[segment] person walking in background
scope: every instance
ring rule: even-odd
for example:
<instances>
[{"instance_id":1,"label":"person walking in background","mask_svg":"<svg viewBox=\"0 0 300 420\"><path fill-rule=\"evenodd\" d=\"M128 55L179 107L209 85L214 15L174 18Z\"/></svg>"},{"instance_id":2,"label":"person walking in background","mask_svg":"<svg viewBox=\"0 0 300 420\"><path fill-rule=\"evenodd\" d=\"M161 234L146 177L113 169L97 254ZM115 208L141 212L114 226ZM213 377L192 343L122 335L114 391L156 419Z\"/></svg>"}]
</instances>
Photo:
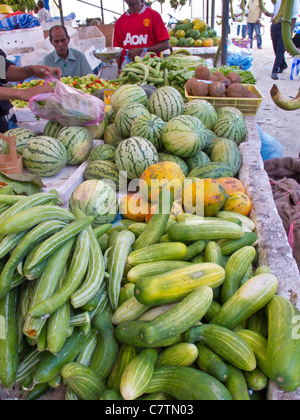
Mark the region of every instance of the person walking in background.
<instances>
[{"instance_id":1,"label":"person walking in background","mask_svg":"<svg viewBox=\"0 0 300 420\"><path fill-rule=\"evenodd\" d=\"M40 23L44 22L51 18L50 12L45 8L45 4L43 0L39 0L37 4L37 19L38 19Z\"/></svg>"},{"instance_id":2,"label":"person walking in background","mask_svg":"<svg viewBox=\"0 0 300 420\"><path fill-rule=\"evenodd\" d=\"M251 41L251 48L253 48L253 43L254 31L256 32L257 40L257 45L258 49L262 49L261 23L262 11L260 7L259 0L249 0L249 10L247 22L248 24L248 34L249 38Z\"/></svg>"},{"instance_id":3,"label":"person walking in background","mask_svg":"<svg viewBox=\"0 0 300 420\"><path fill-rule=\"evenodd\" d=\"M282 20L278 23L274 23L272 20L271 31L271 35L275 57L275 61L273 67L272 74L271 78L274 80L278 80L278 75L288 68L288 65L285 59L285 47L282 35ZM292 35L293 33L296 21L299 15L300 0L296 0L294 4L293 14L292 29ZM272 18L276 17L279 11L281 6L282 0L277 0L277 2L274 6L274 10L271 16Z\"/></svg>"},{"instance_id":4,"label":"person walking in background","mask_svg":"<svg viewBox=\"0 0 300 420\"><path fill-rule=\"evenodd\" d=\"M237 22L237 36L239 36L242 31L242 37L245 38L246 38L247 34L247 18L249 11L248 6L247 8L247 3L245 0L245 14L244 18L242 22L239 22L239 19L241 19L243 12L242 5L243 1L241 1L240 5L236 8L234 12L235 18Z\"/></svg>"}]
</instances>

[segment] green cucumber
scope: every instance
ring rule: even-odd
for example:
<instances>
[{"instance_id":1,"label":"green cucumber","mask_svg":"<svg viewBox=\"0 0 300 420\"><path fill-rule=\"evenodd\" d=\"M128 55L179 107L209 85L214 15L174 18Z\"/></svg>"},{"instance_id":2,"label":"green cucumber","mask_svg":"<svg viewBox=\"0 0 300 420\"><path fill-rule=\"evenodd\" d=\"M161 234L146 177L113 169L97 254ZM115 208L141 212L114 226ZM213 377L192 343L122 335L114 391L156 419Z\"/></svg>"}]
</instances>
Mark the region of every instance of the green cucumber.
<instances>
[{"instance_id":1,"label":"green cucumber","mask_svg":"<svg viewBox=\"0 0 300 420\"><path fill-rule=\"evenodd\" d=\"M240 219L243 225L253 232L254 231L256 227L254 222L248 217L236 212L220 211L216 216L217 218L224 219L228 219L235 218Z\"/></svg>"},{"instance_id":2,"label":"green cucumber","mask_svg":"<svg viewBox=\"0 0 300 420\"><path fill-rule=\"evenodd\" d=\"M134 297L136 296L132 296L123 303L114 313L112 318L111 319L112 324L117 325L121 324L122 323L137 319L146 312L150 309L150 307L142 304Z\"/></svg>"},{"instance_id":3,"label":"green cucumber","mask_svg":"<svg viewBox=\"0 0 300 420\"><path fill-rule=\"evenodd\" d=\"M249 246L254 246L254 245L258 238L256 234L252 232L245 232L244 237L240 239L226 240L222 242L220 246L222 254L222 255L226 256L230 256L244 247Z\"/></svg>"},{"instance_id":4,"label":"green cucumber","mask_svg":"<svg viewBox=\"0 0 300 420\"><path fill-rule=\"evenodd\" d=\"M177 400L188 401L194 400L203 401L233 400L229 392L223 384L211 376L194 368L188 367L157 367L155 369L150 382L146 390L146 393L160 392L165 392Z\"/></svg>"},{"instance_id":5,"label":"green cucumber","mask_svg":"<svg viewBox=\"0 0 300 420\"><path fill-rule=\"evenodd\" d=\"M250 401L250 396L248 390L247 383L243 372L239 369L229 364L228 363L229 376L226 382L225 381L225 385L231 394L233 398L234 401Z\"/></svg>"},{"instance_id":6,"label":"green cucumber","mask_svg":"<svg viewBox=\"0 0 300 420\"><path fill-rule=\"evenodd\" d=\"M186 331L203 318L210 306L213 300L213 292L211 288L204 286L198 288L187 296L173 308L158 317L141 328L140 332L140 336L143 342L149 345L153 344L154 348L159 342L181 334Z\"/></svg>"},{"instance_id":7,"label":"green cucumber","mask_svg":"<svg viewBox=\"0 0 300 420\"><path fill-rule=\"evenodd\" d=\"M101 396L100 400L103 401L112 401L123 400L122 396L121 396L120 392L113 390L109 390L104 391Z\"/></svg>"},{"instance_id":8,"label":"green cucumber","mask_svg":"<svg viewBox=\"0 0 300 420\"><path fill-rule=\"evenodd\" d=\"M214 352L211 349L201 342L197 342L196 344L198 352L197 364L200 370L212 376L218 380L223 383L227 380L229 375L229 371L227 366L225 362Z\"/></svg>"},{"instance_id":9,"label":"green cucumber","mask_svg":"<svg viewBox=\"0 0 300 420\"><path fill-rule=\"evenodd\" d=\"M251 372L244 372L245 379L249 390L255 391L257 392L262 391L267 388L268 384L268 377L258 368Z\"/></svg>"},{"instance_id":10,"label":"green cucumber","mask_svg":"<svg viewBox=\"0 0 300 420\"><path fill-rule=\"evenodd\" d=\"M158 358L156 362L156 367L163 366L179 366L188 367L192 365L197 359L198 355L198 348L194 344L186 343L179 343L162 350L159 354Z\"/></svg>"},{"instance_id":11,"label":"green cucumber","mask_svg":"<svg viewBox=\"0 0 300 420\"><path fill-rule=\"evenodd\" d=\"M144 277L149 277L165 273L171 271L189 266L191 263L183 261L156 261L158 262L147 263L138 265L130 269L127 275L127 279L132 283L136 283Z\"/></svg>"},{"instance_id":12,"label":"green cucumber","mask_svg":"<svg viewBox=\"0 0 300 420\"><path fill-rule=\"evenodd\" d=\"M248 320L247 327L248 330L256 332L264 337L266 337L268 332L268 321L264 308L262 310L257 312L251 316Z\"/></svg>"},{"instance_id":13,"label":"green cucumber","mask_svg":"<svg viewBox=\"0 0 300 420\"><path fill-rule=\"evenodd\" d=\"M128 365L137 355L137 348L123 344L121 344L118 353L114 366L110 374L107 379L106 384L108 388L115 391L119 391L120 387L121 378L125 369Z\"/></svg>"},{"instance_id":14,"label":"green cucumber","mask_svg":"<svg viewBox=\"0 0 300 420\"><path fill-rule=\"evenodd\" d=\"M134 251L128 256L127 263L132 267L136 266L140 264L150 263L158 261L173 260L183 260L187 255L187 248L185 244L181 243L174 243L157 244L151 245Z\"/></svg>"},{"instance_id":15,"label":"green cucumber","mask_svg":"<svg viewBox=\"0 0 300 420\"><path fill-rule=\"evenodd\" d=\"M192 261L194 257L195 257L200 254L205 250L206 245L206 241L201 240L193 242L191 245L190 244L187 248L187 253L186 257L182 258L183 261Z\"/></svg>"},{"instance_id":16,"label":"green cucumber","mask_svg":"<svg viewBox=\"0 0 300 420\"><path fill-rule=\"evenodd\" d=\"M211 241L207 243L204 254L205 260L205 262L209 263L214 263L224 268L226 267L223 264L223 258L220 246L219 244L213 241Z\"/></svg>"}]
</instances>

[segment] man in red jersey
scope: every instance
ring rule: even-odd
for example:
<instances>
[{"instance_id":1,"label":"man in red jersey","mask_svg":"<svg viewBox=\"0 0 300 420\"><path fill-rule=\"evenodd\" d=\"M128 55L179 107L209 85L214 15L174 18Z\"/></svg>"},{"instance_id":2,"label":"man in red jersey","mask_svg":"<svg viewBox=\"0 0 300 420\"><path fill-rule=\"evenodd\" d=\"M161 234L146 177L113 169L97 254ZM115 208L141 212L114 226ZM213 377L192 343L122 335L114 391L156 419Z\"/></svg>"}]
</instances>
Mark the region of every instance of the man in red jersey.
<instances>
[{"instance_id":1,"label":"man in red jersey","mask_svg":"<svg viewBox=\"0 0 300 420\"><path fill-rule=\"evenodd\" d=\"M144 52L151 52L158 54L161 52L170 48L169 41L170 38L168 32L160 14L143 4L141 0L124 0L130 8L116 21L114 35L113 46L123 48L123 53L118 63L120 68L126 57L126 50L128 50L128 57L132 62L136 56L140 56Z\"/></svg>"}]
</instances>

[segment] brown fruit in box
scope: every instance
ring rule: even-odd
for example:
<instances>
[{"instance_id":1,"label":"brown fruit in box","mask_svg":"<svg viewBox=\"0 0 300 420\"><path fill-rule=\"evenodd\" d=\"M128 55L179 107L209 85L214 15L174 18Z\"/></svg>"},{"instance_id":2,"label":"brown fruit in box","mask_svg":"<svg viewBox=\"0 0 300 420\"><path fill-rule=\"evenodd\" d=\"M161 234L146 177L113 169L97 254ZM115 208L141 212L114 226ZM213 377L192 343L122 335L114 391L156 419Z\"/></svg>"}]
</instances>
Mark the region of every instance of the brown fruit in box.
<instances>
[{"instance_id":1,"label":"brown fruit in box","mask_svg":"<svg viewBox=\"0 0 300 420\"><path fill-rule=\"evenodd\" d=\"M223 82L223 83L226 87L227 89L231 84L230 80L227 78L225 78Z\"/></svg>"},{"instance_id":2,"label":"brown fruit in box","mask_svg":"<svg viewBox=\"0 0 300 420\"><path fill-rule=\"evenodd\" d=\"M246 98L247 96L247 90L243 85L238 83L234 83L227 88L226 95L227 97L236 98Z\"/></svg>"},{"instance_id":3,"label":"brown fruit in box","mask_svg":"<svg viewBox=\"0 0 300 420\"><path fill-rule=\"evenodd\" d=\"M214 73L210 76L210 80L213 81L217 81L222 82L226 79L224 75L220 72L216 72Z\"/></svg>"},{"instance_id":4,"label":"brown fruit in box","mask_svg":"<svg viewBox=\"0 0 300 420\"><path fill-rule=\"evenodd\" d=\"M195 74L195 78L199 80L210 80L210 76L211 74L209 69L205 66L200 66L196 69Z\"/></svg>"},{"instance_id":5,"label":"brown fruit in box","mask_svg":"<svg viewBox=\"0 0 300 420\"><path fill-rule=\"evenodd\" d=\"M252 99L256 98L257 99L261 97L257 94L247 89L247 96L245 97L250 98L254 98Z\"/></svg>"},{"instance_id":6,"label":"brown fruit in box","mask_svg":"<svg viewBox=\"0 0 300 420\"><path fill-rule=\"evenodd\" d=\"M220 82L213 82L213 83L209 85L209 96L214 97L222 97L224 93L225 95L226 89L226 88L224 84Z\"/></svg>"},{"instance_id":7,"label":"brown fruit in box","mask_svg":"<svg viewBox=\"0 0 300 420\"><path fill-rule=\"evenodd\" d=\"M191 78L186 84L186 89L189 96L198 96L203 97L208 96L208 85L204 82L202 82L195 78Z\"/></svg>"},{"instance_id":8,"label":"brown fruit in box","mask_svg":"<svg viewBox=\"0 0 300 420\"><path fill-rule=\"evenodd\" d=\"M234 72L231 73L227 75L227 80L228 78L231 84L240 83L242 82L240 75Z\"/></svg>"}]
</instances>

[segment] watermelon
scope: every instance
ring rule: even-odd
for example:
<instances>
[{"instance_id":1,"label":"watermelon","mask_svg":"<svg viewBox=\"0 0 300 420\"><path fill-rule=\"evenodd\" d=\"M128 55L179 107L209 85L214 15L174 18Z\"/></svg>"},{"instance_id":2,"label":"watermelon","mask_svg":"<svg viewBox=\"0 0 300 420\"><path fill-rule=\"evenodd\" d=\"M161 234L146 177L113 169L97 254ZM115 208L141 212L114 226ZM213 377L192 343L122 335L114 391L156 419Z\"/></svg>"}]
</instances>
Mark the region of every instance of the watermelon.
<instances>
[{"instance_id":1,"label":"watermelon","mask_svg":"<svg viewBox=\"0 0 300 420\"><path fill-rule=\"evenodd\" d=\"M140 178L144 171L149 167L153 165L158 163L158 154L155 148L152 143L148 140L140 137L132 137L127 139L120 143L116 150L116 154L115 155L117 168L121 171L127 172L127 177L130 179L135 179Z\"/></svg>"},{"instance_id":2,"label":"watermelon","mask_svg":"<svg viewBox=\"0 0 300 420\"><path fill-rule=\"evenodd\" d=\"M184 102L182 97L178 90L173 87L165 86L160 88L152 94L149 100L148 107L150 113L156 115L166 122L170 121L173 118L182 114L184 109Z\"/></svg>"},{"instance_id":3,"label":"watermelon","mask_svg":"<svg viewBox=\"0 0 300 420\"><path fill-rule=\"evenodd\" d=\"M120 187L124 187L123 183L124 177L120 180L120 175L117 167L115 163L109 161L99 160L88 164L84 172L84 179L87 180L95 179L98 180L103 180L107 182L117 191L119 191Z\"/></svg>"},{"instance_id":4,"label":"watermelon","mask_svg":"<svg viewBox=\"0 0 300 420\"><path fill-rule=\"evenodd\" d=\"M147 106L148 98L146 92L139 86L134 84L132 85L124 85L117 89L114 93L111 98L111 102L112 110L115 112L119 111L122 107L130 103L137 103L142 105Z\"/></svg>"},{"instance_id":5,"label":"watermelon","mask_svg":"<svg viewBox=\"0 0 300 420\"><path fill-rule=\"evenodd\" d=\"M225 164L219 162L215 162L213 163L207 163L202 165L195 168L188 174L188 178L212 179L217 179L225 177L233 177L233 173L231 169L226 166Z\"/></svg>"},{"instance_id":6,"label":"watermelon","mask_svg":"<svg viewBox=\"0 0 300 420\"><path fill-rule=\"evenodd\" d=\"M158 154L159 162L173 162L177 164L181 169L184 175L187 176L189 172L189 169L185 161L179 157L174 155L164 153L160 153Z\"/></svg>"},{"instance_id":7,"label":"watermelon","mask_svg":"<svg viewBox=\"0 0 300 420\"><path fill-rule=\"evenodd\" d=\"M182 158L188 158L195 155L204 148L207 142L206 129L203 123L195 117L186 115L182 115L174 118L167 122L163 131L162 138L163 145L168 152Z\"/></svg>"},{"instance_id":8,"label":"watermelon","mask_svg":"<svg viewBox=\"0 0 300 420\"><path fill-rule=\"evenodd\" d=\"M213 130L217 136L232 140L239 146L246 138L247 134L247 127L245 122L239 116L235 115L227 115L218 120Z\"/></svg>"},{"instance_id":9,"label":"watermelon","mask_svg":"<svg viewBox=\"0 0 300 420\"><path fill-rule=\"evenodd\" d=\"M138 117L134 122L131 128L130 137L141 137L145 138L151 142L158 151L162 149L162 133L165 126L165 122L157 116L153 114L148 114L150 115L145 114Z\"/></svg>"},{"instance_id":10,"label":"watermelon","mask_svg":"<svg viewBox=\"0 0 300 420\"><path fill-rule=\"evenodd\" d=\"M117 113L117 111L113 111L113 110L111 107L107 114L108 119L108 123L109 125L114 123L115 122L115 118Z\"/></svg>"},{"instance_id":11,"label":"watermelon","mask_svg":"<svg viewBox=\"0 0 300 420\"><path fill-rule=\"evenodd\" d=\"M44 128L44 136L47 136L56 138L63 127L60 123L53 121L48 121L45 127Z\"/></svg>"},{"instance_id":12,"label":"watermelon","mask_svg":"<svg viewBox=\"0 0 300 420\"><path fill-rule=\"evenodd\" d=\"M211 161L207 154L202 151L201 150L198 154L186 160L186 162L189 172L190 172L195 168L204 164L208 163L212 162Z\"/></svg>"},{"instance_id":13,"label":"watermelon","mask_svg":"<svg viewBox=\"0 0 300 420\"><path fill-rule=\"evenodd\" d=\"M223 163L231 169L235 177L239 172L242 164L242 156L240 151L236 143L231 140L223 139L218 142L213 149L211 156L211 162L219 162Z\"/></svg>"},{"instance_id":14,"label":"watermelon","mask_svg":"<svg viewBox=\"0 0 300 420\"><path fill-rule=\"evenodd\" d=\"M89 157L90 161L91 162L99 160L106 160L114 163L115 161L115 150L116 150L114 146L107 144L103 144L95 147L91 152Z\"/></svg>"},{"instance_id":15,"label":"watermelon","mask_svg":"<svg viewBox=\"0 0 300 420\"><path fill-rule=\"evenodd\" d=\"M117 146L120 142L124 140L125 139L118 134L115 124L114 123L109 125L107 125L109 126L105 129L103 137L104 137L104 142L113 146Z\"/></svg>"},{"instance_id":16,"label":"watermelon","mask_svg":"<svg viewBox=\"0 0 300 420\"><path fill-rule=\"evenodd\" d=\"M212 130L218 120L218 115L212 104L205 100L198 99L188 102L184 106L183 115L190 115L195 117L199 119L205 126L208 130Z\"/></svg>"},{"instance_id":17,"label":"watermelon","mask_svg":"<svg viewBox=\"0 0 300 420\"><path fill-rule=\"evenodd\" d=\"M238 109L234 107L230 107L230 106L228 107L224 107L217 110L218 119L220 119L229 115L238 116L244 121L245 119L244 114Z\"/></svg>"},{"instance_id":18,"label":"watermelon","mask_svg":"<svg viewBox=\"0 0 300 420\"><path fill-rule=\"evenodd\" d=\"M116 129L120 136L126 138L130 137L131 128L136 118L142 115L150 115L148 109L144 106L138 103L129 103L121 108L116 115L115 124Z\"/></svg>"},{"instance_id":19,"label":"watermelon","mask_svg":"<svg viewBox=\"0 0 300 420\"><path fill-rule=\"evenodd\" d=\"M210 146L214 138L215 139L217 137L215 133L212 131L208 129L206 131L207 142L204 149L203 150L205 151L210 148Z\"/></svg>"},{"instance_id":20,"label":"watermelon","mask_svg":"<svg viewBox=\"0 0 300 420\"><path fill-rule=\"evenodd\" d=\"M213 138L212 138L211 142L209 146L210 147L208 147L203 150L210 158L211 152L212 154L213 149L218 142L224 139L220 137L215 137Z\"/></svg>"},{"instance_id":21,"label":"watermelon","mask_svg":"<svg viewBox=\"0 0 300 420\"><path fill-rule=\"evenodd\" d=\"M118 202L115 190L106 182L99 180L89 180L80 184L72 193L69 203L69 207L70 211L76 208L80 209L88 216L94 217L93 227L95 227L107 223L111 223L115 220L118 213Z\"/></svg>"},{"instance_id":22,"label":"watermelon","mask_svg":"<svg viewBox=\"0 0 300 420\"><path fill-rule=\"evenodd\" d=\"M5 154L9 153L9 147L8 142L7 144L4 140L0 139L0 154Z\"/></svg>"},{"instance_id":23,"label":"watermelon","mask_svg":"<svg viewBox=\"0 0 300 420\"><path fill-rule=\"evenodd\" d=\"M51 177L60 173L67 163L67 151L63 144L58 140L54 138L45 136L39 136L29 140L25 146L23 152L23 161L26 168L31 172L42 177Z\"/></svg>"},{"instance_id":24,"label":"watermelon","mask_svg":"<svg viewBox=\"0 0 300 420\"><path fill-rule=\"evenodd\" d=\"M16 137L16 141L17 153L22 155L24 147L31 138L37 137L36 133L29 129L23 128L16 128L6 131L3 135L7 137L14 136Z\"/></svg>"},{"instance_id":25,"label":"watermelon","mask_svg":"<svg viewBox=\"0 0 300 420\"><path fill-rule=\"evenodd\" d=\"M104 119L100 124L91 126L86 126L86 128L89 132L91 135L93 139L98 140L102 139L103 137L104 132L108 125L108 116L106 113Z\"/></svg>"},{"instance_id":26,"label":"watermelon","mask_svg":"<svg viewBox=\"0 0 300 420\"><path fill-rule=\"evenodd\" d=\"M88 130L84 127L70 126L66 126L58 134L57 138L65 147L67 151L67 164L71 166L75 166L79 165L87 160L91 151L93 147L93 140L91 135Z\"/></svg>"}]
</instances>

